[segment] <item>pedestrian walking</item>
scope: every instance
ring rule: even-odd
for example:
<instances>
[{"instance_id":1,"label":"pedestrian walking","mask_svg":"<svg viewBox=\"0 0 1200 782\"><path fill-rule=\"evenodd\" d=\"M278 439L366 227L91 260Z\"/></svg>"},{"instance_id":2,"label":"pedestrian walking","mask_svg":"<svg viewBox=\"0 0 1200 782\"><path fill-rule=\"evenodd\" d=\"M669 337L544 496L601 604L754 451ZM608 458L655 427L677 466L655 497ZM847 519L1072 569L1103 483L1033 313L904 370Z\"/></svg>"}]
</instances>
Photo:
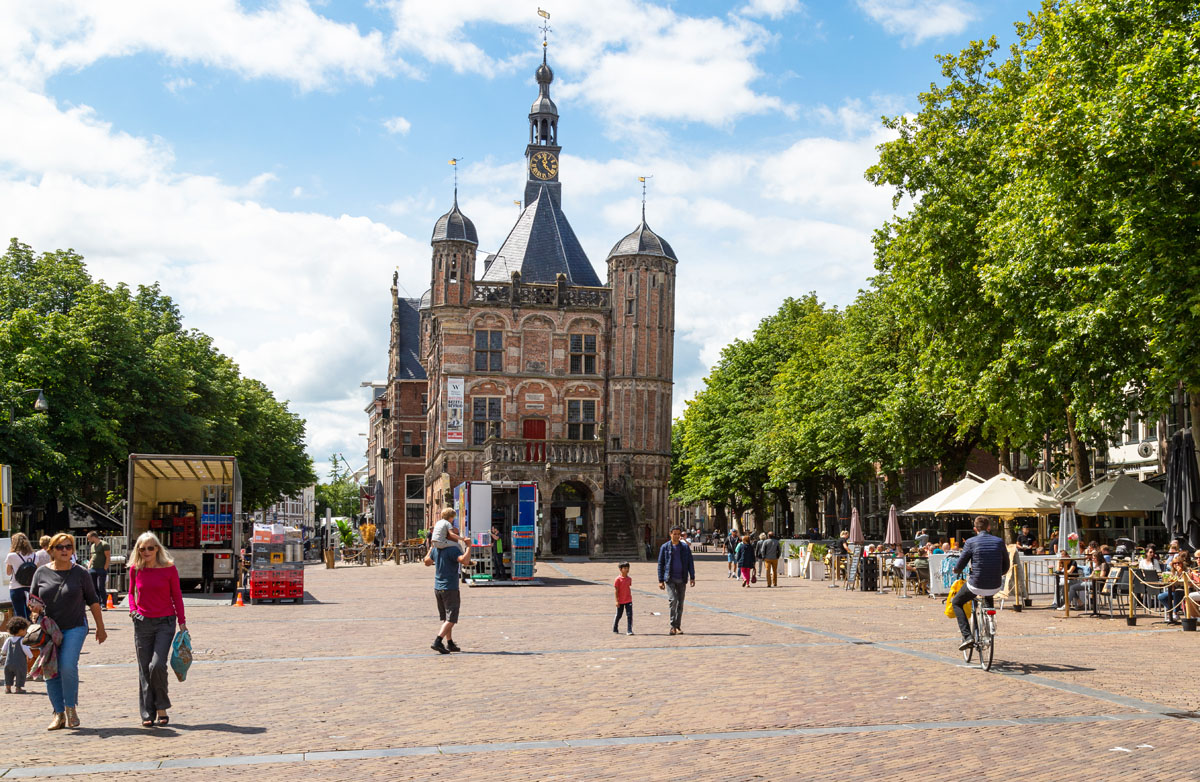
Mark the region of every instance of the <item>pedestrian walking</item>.
<instances>
[{"instance_id":1,"label":"pedestrian walking","mask_svg":"<svg viewBox=\"0 0 1200 782\"><path fill-rule=\"evenodd\" d=\"M689 547L682 542L682 530L678 525L670 529L670 539L661 546L659 551L657 572L660 589L666 589L670 608L670 636L682 633L681 622L686 591L686 586L695 586L695 572L693 556Z\"/></svg>"},{"instance_id":2,"label":"pedestrian walking","mask_svg":"<svg viewBox=\"0 0 1200 782\"><path fill-rule=\"evenodd\" d=\"M749 587L754 574L755 558L755 554L754 545L750 536L746 535L739 544L735 552L735 556L739 569L743 587Z\"/></svg>"},{"instance_id":3,"label":"pedestrian walking","mask_svg":"<svg viewBox=\"0 0 1200 782\"><path fill-rule=\"evenodd\" d=\"M44 535L39 538L38 548L35 552L35 564L39 567L50 563L52 559L50 552L51 535Z\"/></svg>"},{"instance_id":4,"label":"pedestrian walking","mask_svg":"<svg viewBox=\"0 0 1200 782\"><path fill-rule=\"evenodd\" d=\"M145 532L135 541L129 571L129 608L133 624L135 649L139 671L139 701L142 727L165 726L169 724L168 710L172 706L168 690L168 669L172 644L176 631L187 629L178 571L169 553L153 532Z\"/></svg>"},{"instance_id":5,"label":"pedestrian walking","mask_svg":"<svg viewBox=\"0 0 1200 782\"><path fill-rule=\"evenodd\" d=\"M37 566L33 549L26 535L22 533L16 533L11 536L10 545L11 549L5 560L5 570L9 583L9 593L14 615L27 619L31 616L27 606L29 590Z\"/></svg>"},{"instance_id":6,"label":"pedestrian walking","mask_svg":"<svg viewBox=\"0 0 1200 782\"><path fill-rule=\"evenodd\" d=\"M29 662L32 658L32 652L24 645L23 640L29 626L29 620L23 617L14 617L8 621L7 630L9 637L4 640L0 652L0 662L3 666L5 693L23 693L27 675Z\"/></svg>"},{"instance_id":7,"label":"pedestrian walking","mask_svg":"<svg viewBox=\"0 0 1200 782\"><path fill-rule=\"evenodd\" d=\"M96 643L103 644L107 637L100 605L92 580L85 569L71 562L74 552L74 538L66 533L58 533L52 537L49 547L53 558L50 564L36 570L30 589L31 614L35 621L44 616L52 621L62 636L55 656L43 650L43 671L48 659L53 659L57 667L57 677L49 671L45 672L47 691L54 713L48 731L81 725L76 711L79 685L78 661L88 630L84 609L90 609L95 625Z\"/></svg>"},{"instance_id":8,"label":"pedestrian walking","mask_svg":"<svg viewBox=\"0 0 1200 782\"><path fill-rule=\"evenodd\" d=\"M89 531L86 538L91 547L89 554L89 572L94 582L97 595L103 602L107 594L106 584L108 571L111 560L110 546L94 531Z\"/></svg>"},{"instance_id":9,"label":"pedestrian walking","mask_svg":"<svg viewBox=\"0 0 1200 782\"><path fill-rule=\"evenodd\" d=\"M424 560L426 567L435 567L434 585L435 601L437 605L441 626L431 648L440 654L461 651L452 638L453 629L458 620L460 609L460 565L470 565L470 549L469 544L461 548L457 545L451 545L444 548L431 546Z\"/></svg>"},{"instance_id":10,"label":"pedestrian walking","mask_svg":"<svg viewBox=\"0 0 1200 782\"><path fill-rule=\"evenodd\" d=\"M767 534L764 532L760 532L755 543L755 548L756 568L757 576L761 578L763 574L763 553L765 541L767 540Z\"/></svg>"},{"instance_id":11,"label":"pedestrian walking","mask_svg":"<svg viewBox=\"0 0 1200 782\"><path fill-rule=\"evenodd\" d=\"M777 586L778 573L778 561L781 555L781 542L777 539L774 531L768 533L768 537L763 543L761 554L765 565L767 587L773 587Z\"/></svg>"},{"instance_id":12,"label":"pedestrian walking","mask_svg":"<svg viewBox=\"0 0 1200 782\"><path fill-rule=\"evenodd\" d=\"M735 530L731 528L728 534L724 539L724 546L726 555L728 571L727 578L735 578L737 574L735 560L735 553L739 540Z\"/></svg>"},{"instance_id":13,"label":"pedestrian walking","mask_svg":"<svg viewBox=\"0 0 1200 782\"><path fill-rule=\"evenodd\" d=\"M627 616L627 635L633 635L632 623L633 617L633 605L631 589L632 580L629 574L630 566L629 562L623 562L618 565L619 575L615 578L614 583L616 606L616 614L613 625L613 633L619 633L618 627L623 613Z\"/></svg>"}]
</instances>

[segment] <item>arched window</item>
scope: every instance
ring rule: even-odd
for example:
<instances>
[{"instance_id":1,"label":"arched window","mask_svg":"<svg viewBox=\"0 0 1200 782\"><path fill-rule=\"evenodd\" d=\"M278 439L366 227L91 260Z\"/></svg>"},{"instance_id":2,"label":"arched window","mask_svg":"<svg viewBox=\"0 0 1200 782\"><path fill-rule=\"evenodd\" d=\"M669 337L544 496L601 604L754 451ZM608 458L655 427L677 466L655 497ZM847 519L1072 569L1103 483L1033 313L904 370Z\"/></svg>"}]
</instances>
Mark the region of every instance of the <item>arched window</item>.
<instances>
[{"instance_id":1,"label":"arched window","mask_svg":"<svg viewBox=\"0 0 1200 782\"><path fill-rule=\"evenodd\" d=\"M449 283L458 283L458 257L456 253L451 260L449 272Z\"/></svg>"}]
</instances>

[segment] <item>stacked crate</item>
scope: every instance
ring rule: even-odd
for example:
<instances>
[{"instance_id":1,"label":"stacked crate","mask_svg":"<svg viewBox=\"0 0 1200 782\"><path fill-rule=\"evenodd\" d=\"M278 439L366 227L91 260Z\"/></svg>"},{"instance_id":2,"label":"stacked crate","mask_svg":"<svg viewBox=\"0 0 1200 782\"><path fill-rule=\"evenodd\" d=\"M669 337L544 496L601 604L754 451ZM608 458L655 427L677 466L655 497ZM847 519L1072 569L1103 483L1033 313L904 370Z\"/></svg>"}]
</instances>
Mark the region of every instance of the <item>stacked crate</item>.
<instances>
[{"instance_id":1,"label":"stacked crate","mask_svg":"<svg viewBox=\"0 0 1200 782\"><path fill-rule=\"evenodd\" d=\"M222 543L232 540L233 507L232 502L232 487L227 485L211 484L203 486L200 520L200 543Z\"/></svg>"},{"instance_id":2,"label":"stacked crate","mask_svg":"<svg viewBox=\"0 0 1200 782\"><path fill-rule=\"evenodd\" d=\"M300 531L280 525L255 524L252 537L251 562L249 585L251 602L289 600L302 602L304 590L304 577Z\"/></svg>"}]
</instances>

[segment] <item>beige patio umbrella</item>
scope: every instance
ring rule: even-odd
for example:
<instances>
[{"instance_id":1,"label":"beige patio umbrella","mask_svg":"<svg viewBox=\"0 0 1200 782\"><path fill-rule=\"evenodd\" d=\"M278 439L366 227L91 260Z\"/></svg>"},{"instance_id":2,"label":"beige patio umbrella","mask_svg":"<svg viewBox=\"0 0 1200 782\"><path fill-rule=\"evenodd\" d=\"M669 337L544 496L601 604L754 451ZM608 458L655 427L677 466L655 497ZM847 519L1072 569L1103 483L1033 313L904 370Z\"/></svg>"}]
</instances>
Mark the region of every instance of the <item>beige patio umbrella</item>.
<instances>
[{"instance_id":1,"label":"beige patio umbrella","mask_svg":"<svg viewBox=\"0 0 1200 782\"><path fill-rule=\"evenodd\" d=\"M976 488L983 483L983 479L969 472L964 478L929 497L904 512L908 514L917 513L942 513L941 506Z\"/></svg>"},{"instance_id":2,"label":"beige patio umbrella","mask_svg":"<svg viewBox=\"0 0 1200 782\"><path fill-rule=\"evenodd\" d=\"M1075 505L1077 512L1086 516L1094 516L1102 514L1135 515L1142 515L1149 511L1160 510L1166 496L1161 492L1128 475L1121 475L1113 479L1107 479L1095 483L1070 499Z\"/></svg>"},{"instance_id":3,"label":"beige patio umbrella","mask_svg":"<svg viewBox=\"0 0 1200 782\"><path fill-rule=\"evenodd\" d=\"M1042 515L1057 511L1060 502L1052 496L1036 490L1017 478L1005 473L1000 473L954 499L942 504L937 513L973 513L1002 516Z\"/></svg>"}]
</instances>

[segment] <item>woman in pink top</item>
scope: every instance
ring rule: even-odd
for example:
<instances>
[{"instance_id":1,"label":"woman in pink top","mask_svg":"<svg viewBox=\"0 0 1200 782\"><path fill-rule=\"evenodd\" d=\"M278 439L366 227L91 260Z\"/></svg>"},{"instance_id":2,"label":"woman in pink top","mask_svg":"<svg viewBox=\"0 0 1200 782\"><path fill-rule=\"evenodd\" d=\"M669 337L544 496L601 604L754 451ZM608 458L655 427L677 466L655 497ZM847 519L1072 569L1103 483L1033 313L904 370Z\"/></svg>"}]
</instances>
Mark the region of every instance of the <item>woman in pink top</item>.
<instances>
[{"instance_id":1,"label":"woman in pink top","mask_svg":"<svg viewBox=\"0 0 1200 782\"><path fill-rule=\"evenodd\" d=\"M138 538L130 555L129 592L129 605L134 627L134 638L139 670L141 719L144 727L170 724L166 711L171 707L168 691L168 663L177 621L180 630L187 629L178 572L169 554L153 532L145 532Z\"/></svg>"}]
</instances>

